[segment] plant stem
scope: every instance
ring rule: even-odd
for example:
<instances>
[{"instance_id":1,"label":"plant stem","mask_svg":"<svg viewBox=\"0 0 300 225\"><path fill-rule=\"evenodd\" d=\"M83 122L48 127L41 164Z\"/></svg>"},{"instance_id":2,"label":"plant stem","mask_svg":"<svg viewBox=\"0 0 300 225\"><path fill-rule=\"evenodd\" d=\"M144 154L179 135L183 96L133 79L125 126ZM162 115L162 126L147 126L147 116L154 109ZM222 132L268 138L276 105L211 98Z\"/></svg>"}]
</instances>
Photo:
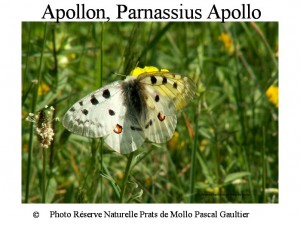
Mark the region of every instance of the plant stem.
<instances>
[{"instance_id":1,"label":"plant stem","mask_svg":"<svg viewBox=\"0 0 300 225\"><path fill-rule=\"evenodd\" d=\"M266 154L265 156L266 152L266 142L265 127L262 127L263 144L262 153L262 160L261 158L262 164L262 192L263 198L262 198L263 203L266 203L266 195L265 191L266 187Z\"/></svg>"},{"instance_id":2,"label":"plant stem","mask_svg":"<svg viewBox=\"0 0 300 225\"><path fill-rule=\"evenodd\" d=\"M29 148L28 152L27 171L26 182L25 199L25 203L28 203L29 195L29 187L31 171L31 162L33 147L34 128L34 124L32 122L30 126ZM39 71L37 79L38 82L36 86L35 85L35 89L33 92L33 98L31 110L32 113L35 113L36 109L37 99L38 91L38 87L41 79L42 69L42 64L43 60L44 50L47 34L47 23L45 23L44 30L43 44L42 47L41 51L39 67Z\"/></svg>"},{"instance_id":3,"label":"plant stem","mask_svg":"<svg viewBox=\"0 0 300 225\"><path fill-rule=\"evenodd\" d=\"M109 181L114 191L117 196L118 199L120 199L120 194L119 189L115 182L111 179ZM102 165L102 167L105 175L106 175L110 177L112 177L107 168L104 162Z\"/></svg>"},{"instance_id":4,"label":"plant stem","mask_svg":"<svg viewBox=\"0 0 300 225\"><path fill-rule=\"evenodd\" d=\"M122 203L123 201L123 199L125 191L128 178L131 165L134 154L134 152L131 152L128 158L127 164L126 166L125 173L123 181L122 190L121 189L120 201L118 202Z\"/></svg>"},{"instance_id":5,"label":"plant stem","mask_svg":"<svg viewBox=\"0 0 300 225\"><path fill-rule=\"evenodd\" d=\"M45 203L46 193L46 158L47 156L46 152L47 154L46 150L47 150L46 148L42 148L43 165L42 181L42 203Z\"/></svg>"},{"instance_id":6,"label":"plant stem","mask_svg":"<svg viewBox=\"0 0 300 225\"><path fill-rule=\"evenodd\" d=\"M273 65L274 63L275 68L278 68L278 63L275 57L274 58L274 53L267 40L265 36L259 27L255 22L250 22L249 24L257 33L262 40L266 47L271 59L272 59Z\"/></svg>"},{"instance_id":7,"label":"plant stem","mask_svg":"<svg viewBox=\"0 0 300 225\"><path fill-rule=\"evenodd\" d=\"M193 147L192 151L191 160L190 180L189 193L189 203L192 203L194 200L194 195L195 177L195 168L196 156L197 146L198 128L198 124L201 108L201 104L199 100L198 105L198 107L197 112L195 118L195 130Z\"/></svg>"}]
</instances>

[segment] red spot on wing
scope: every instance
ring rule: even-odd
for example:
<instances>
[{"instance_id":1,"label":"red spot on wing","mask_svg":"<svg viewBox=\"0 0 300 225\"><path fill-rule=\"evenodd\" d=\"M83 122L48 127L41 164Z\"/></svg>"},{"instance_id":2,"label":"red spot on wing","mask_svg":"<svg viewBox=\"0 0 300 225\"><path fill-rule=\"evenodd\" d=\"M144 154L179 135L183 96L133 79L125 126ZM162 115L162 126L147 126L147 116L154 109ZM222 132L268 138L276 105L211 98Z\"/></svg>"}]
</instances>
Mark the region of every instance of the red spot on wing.
<instances>
[{"instance_id":1,"label":"red spot on wing","mask_svg":"<svg viewBox=\"0 0 300 225\"><path fill-rule=\"evenodd\" d=\"M158 119L162 122L163 120L164 122L165 116L164 114L159 112L157 118L158 116Z\"/></svg>"},{"instance_id":2,"label":"red spot on wing","mask_svg":"<svg viewBox=\"0 0 300 225\"><path fill-rule=\"evenodd\" d=\"M123 129L121 125L117 124L116 124L115 128L112 130L117 134L123 133L122 132Z\"/></svg>"}]
</instances>

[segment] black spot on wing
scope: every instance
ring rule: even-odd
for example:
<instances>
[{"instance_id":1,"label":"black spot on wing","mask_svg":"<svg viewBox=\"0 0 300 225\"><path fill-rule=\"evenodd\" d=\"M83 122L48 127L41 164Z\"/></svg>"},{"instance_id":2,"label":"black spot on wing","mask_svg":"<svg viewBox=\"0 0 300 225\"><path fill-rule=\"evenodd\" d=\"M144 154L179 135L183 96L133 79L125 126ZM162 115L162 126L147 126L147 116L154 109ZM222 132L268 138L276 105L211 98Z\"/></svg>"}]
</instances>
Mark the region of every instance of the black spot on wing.
<instances>
[{"instance_id":1,"label":"black spot on wing","mask_svg":"<svg viewBox=\"0 0 300 225\"><path fill-rule=\"evenodd\" d=\"M155 100L157 103L160 99L159 95L156 95L155 98Z\"/></svg>"},{"instance_id":2,"label":"black spot on wing","mask_svg":"<svg viewBox=\"0 0 300 225\"><path fill-rule=\"evenodd\" d=\"M71 107L69 111L74 112L75 112L75 108L73 107Z\"/></svg>"},{"instance_id":3,"label":"black spot on wing","mask_svg":"<svg viewBox=\"0 0 300 225\"><path fill-rule=\"evenodd\" d=\"M102 96L107 99L110 98L111 94L110 96L110 91L107 89L106 88L103 92Z\"/></svg>"},{"instance_id":4,"label":"black spot on wing","mask_svg":"<svg viewBox=\"0 0 300 225\"><path fill-rule=\"evenodd\" d=\"M131 126L131 128L130 126L131 130L136 131L142 131L142 128L138 127Z\"/></svg>"},{"instance_id":5,"label":"black spot on wing","mask_svg":"<svg viewBox=\"0 0 300 225\"><path fill-rule=\"evenodd\" d=\"M109 115L114 116L115 115L115 111L114 111L110 109L109 110Z\"/></svg>"},{"instance_id":6,"label":"black spot on wing","mask_svg":"<svg viewBox=\"0 0 300 225\"><path fill-rule=\"evenodd\" d=\"M146 129L150 127L148 126L151 126L153 123L151 119L146 125L145 127Z\"/></svg>"},{"instance_id":7,"label":"black spot on wing","mask_svg":"<svg viewBox=\"0 0 300 225\"><path fill-rule=\"evenodd\" d=\"M152 84L156 84L157 80L155 76L151 76L151 82Z\"/></svg>"},{"instance_id":8,"label":"black spot on wing","mask_svg":"<svg viewBox=\"0 0 300 225\"><path fill-rule=\"evenodd\" d=\"M85 116L86 115L88 114L88 110L87 109L83 109L82 112Z\"/></svg>"},{"instance_id":9,"label":"black spot on wing","mask_svg":"<svg viewBox=\"0 0 300 225\"><path fill-rule=\"evenodd\" d=\"M165 77L163 77L163 79L162 83L165 84L167 83L167 78Z\"/></svg>"},{"instance_id":10,"label":"black spot on wing","mask_svg":"<svg viewBox=\"0 0 300 225\"><path fill-rule=\"evenodd\" d=\"M80 101L79 104L81 106L83 106L83 101Z\"/></svg>"},{"instance_id":11,"label":"black spot on wing","mask_svg":"<svg viewBox=\"0 0 300 225\"><path fill-rule=\"evenodd\" d=\"M93 105L97 105L99 103L95 96L93 94L91 97L91 100L90 100Z\"/></svg>"},{"instance_id":12,"label":"black spot on wing","mask_svg":"<svg viewBox=\"0 0 300 225\"><path fill-rule=\"evenodd\" d=\"M175 82L174 81L173 86L176 90L177 88L177 83Z\"/></svg>"},{"instance_id":13,"label":"black spot on wing","mask_svg":"<svg viewBox=\"0 0 300 225\"><path fill-rule=\"evenodd\" d=\"M75 121L76 121L78 126L81 125L85 125L83 124L91 122L88 120L82 120L78 118L79 119L75 119Z\"/></svg>"}]
</instances>

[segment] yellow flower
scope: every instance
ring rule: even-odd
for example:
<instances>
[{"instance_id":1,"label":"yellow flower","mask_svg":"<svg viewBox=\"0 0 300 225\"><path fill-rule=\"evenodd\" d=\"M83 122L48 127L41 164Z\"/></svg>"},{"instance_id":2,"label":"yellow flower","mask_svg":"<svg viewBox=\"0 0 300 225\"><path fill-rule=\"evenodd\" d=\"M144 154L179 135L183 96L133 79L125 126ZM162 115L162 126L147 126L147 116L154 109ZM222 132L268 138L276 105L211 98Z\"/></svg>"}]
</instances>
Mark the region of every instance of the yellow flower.
<instances>
[{"instance_id":1,"label":"yellow flower","mask_svg":"<svg viewBox=\"0 0 300 225\"><path fill-rule=\"evenodd\" d=\"M207 193L216 194L224 193L224 188L222 187L207 187L205 190ZM204 183L207 184L208 184L208 182L206 179Z\"/></svg>"},{"instance_id":2,"label":"yellow flower","mask_svg":"<svg viewBox=\"0 0 300 225\"><path fill-rule=\"evenodd\" d=\"M116 174L118 179L121 180L124 178L124 172L119 170L116 172Z\"/></svg>"},{"instance_id":3,"label":"yellow flower","mask_svg":"<svg viewBox=\"0 0 300 225\"><path fill-rule=\"evenodd\" d=\"M210 142L206 139L202 139L202 140L199 147L200 152L204 152L205 149L209 143Z\"/></svg>"},{"instance_id":4,"label":"yellow flower","mask_svg":"<svg viewBox=\"0 0 300 225\"><path fill-rule=\"evenodd\" d=\"M143 73L148 72L148 73L151 72L156 72L160 71L165 72L170 72L166 69L160 69L160 70L157 68L153 66L147 66L143 68L137 67L132 71L131 70L131 74L130 72L131 76L138 76Z\"/></svg>"},{"instance_id":5,"label":"yellow flower","mask_svg":"<svg viewBox=\"0 0 300 225\"><path fill-rule=\"evenodd\" d=\"M167 144L169 149L172 150L182 150L184 148L185 142L181 140L180 141L179 134L177 131L175 131L171 140L170 141L169 140Z\"/></svg>"},{"instance_id":6,"label":"yellow flower","mask_svg":"<svg viewBox=\"0 0 300 225\"><path fill-rule=\"evenodd\" d=\"M278 94L278 87L274 85L271 85L266 92L266 95L269 101L270 102L276 106L278 109L278 103L279 99Z\"/></svg>"},{"instance_id":7,"label":"yellow flower","mask_svg":"<svg viewBox=\"0 0 300 225\"><path fill-rule=\"evenodd\" d=\"M39 96L47 94L49 92L50 88L46 83L41 83L41 84L38 88L38 94Z\"/></svg>"},{"instance_id":8,"label":"yellow flower","mask_svg":"<svg viewBox=\"0 0 300 225\"><path fill-rule=\"evenodd\" d=\"M221 33L220 37L219 35L219 39L222 43L223 42L225 48L229 54L233 54L234 52L233 40L232 39L230 35L231 34L225 33Z\"/></svg>"},{"instance_id":9,"label":"yellow flower","mask_svg":"<svg viewBox=\"0 0 300 225\"><path fill-rule=\"evenodd\" d=\"M175 131L172 138L168 143L168 145L169 149L174 150L176 147L178 143L176 142L178 142L179 134L177 131Z\"/></svg>"}]
</instances>

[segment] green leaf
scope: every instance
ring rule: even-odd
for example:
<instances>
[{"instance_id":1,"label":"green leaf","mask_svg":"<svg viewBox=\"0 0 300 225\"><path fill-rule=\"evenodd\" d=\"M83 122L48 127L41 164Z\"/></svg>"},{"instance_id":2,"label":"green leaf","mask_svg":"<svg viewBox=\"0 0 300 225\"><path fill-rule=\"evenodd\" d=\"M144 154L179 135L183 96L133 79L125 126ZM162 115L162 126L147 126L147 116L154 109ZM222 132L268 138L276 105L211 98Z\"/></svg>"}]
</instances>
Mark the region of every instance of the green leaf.
<instances>
[{"instance_id":1,"label":"green leaf","mask_svg":"<svg viewBox=\"0 0 300 225\"><path fill-rule=\"evenodd\" d=\"M134 200L140 201L140 199L143 194L143 190L141 188L141 190L135 193L129 198L127 202L130 202Z\"/></svg>"},{"instance_id":2,"label":"green leaf","mask_svg":"<svg viewBox=\"0 0 300 225\"><path fill-rule=\"evenodd\" d=\"M224 184L226 185L231 183L236 180L246 176L248 176L251 174L248 172L235 172L237 173L232 173L226 176L225 181L224 179Z\"/></svg>"},{"instance_id":3,"label":"green leaf","mask_svg":"<svg viewBox=\"0 0 300 225\"><path fill-rule=\"evenodd\" d=\"M52 202L56 192L57 187L57 183L55 179L53 178L52 177L49 181L46 194L46 203L50 203Z\"/></svg>"}]
</instances>

